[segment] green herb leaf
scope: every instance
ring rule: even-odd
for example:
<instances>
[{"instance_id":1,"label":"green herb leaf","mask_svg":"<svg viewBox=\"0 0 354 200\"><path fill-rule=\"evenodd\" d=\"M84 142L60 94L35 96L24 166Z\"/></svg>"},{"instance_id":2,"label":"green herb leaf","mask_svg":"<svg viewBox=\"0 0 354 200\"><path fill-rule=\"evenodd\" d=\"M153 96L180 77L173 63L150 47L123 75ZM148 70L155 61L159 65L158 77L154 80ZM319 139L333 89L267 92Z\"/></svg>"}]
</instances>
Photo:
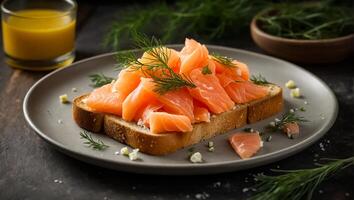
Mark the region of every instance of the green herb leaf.
<instances>
[{"instance_id":1,"label":"green herb leaf","mask_svg":"<svg viewBox=\"0 0 354 200\"><path fill-rule=\"evenodd\" d=\"M208 66L206 66L202 68L202 73L203 75L212 74L212 73Z\"/></svg>"},{"instance_id":2,"label":"green herb leaf","mask_svg":"<svg viewBox=\"0 0 354 200\"><path fill-rule=\"evenodd\" d=\"M216 61L226 67L231 68L237 67L238 66L234 63L233 62L234 59L224 56L221 55L216 53L212 53L211 56L212 54L212 59Z\"/></svg>"},{"instance_id":3,"label":"green herb leaf","mask_svg":"<svg viewBox=\"0 0 354 200\"><path fill-rule=\"evenodd\" d=\"M326 164L319 164L319 167L311 169L289 170L272 170L276 172L287 173L285 174L274 176L258 175L254 178L258 183L253 187L256 189L257 193L248 200L261 200L265 199L270 200L281 200L286 199L297 200L304 199L305 195L308 200L312 199L313 194L315 190L324 180L342 170L346 168L354 165L354 157L349 157L351 158L334 160Z\"/></svg>"},{"instance_id":4,"label":"green herb leaf","mask_svg":"<svg viewBox=\"0 0 354 200\"><path fill-rule=\"evenodd\" d=\"M83 143L85 144L89 147L95 150L103 150L109 147L108 145L104 144L101 140L97 139L96 140L92 138L92 135L87 133L86 131L82 131L84 132L80 132L81 139L85 139L86 141Z\"/></svg>"},{"instance_id":5,"label":"green herb leaf","mask_svg":"<svg viewBox=\"0 0 354 200\"><path fill-rule=\"evenodd\" d=\"M95 87L100 87L102 86L110 83L114 80L115 80L114 78L103 75L105 74L99 73L101 74L93 74L89 76L92 83L92 86Z\"/></svg>"},{"instance_id":6,"label":"green herb leaf","mask_svg":"<svg viewBox=\"0 0 354 200\"><path fill-rule=\"evenodd\" d=\"M265 77L264 77L260 74L256 75L252 75L250 79L253 83L259 85L264 85L269 84L271 83L267 81Z\"/></svg>"},{"instance_id":7,"label":"green herb leaf","mask_svg":"<svg viewBox=\"0 0 354 200\"><path fill-rule=\"evenodd\" d=\"M297 116L295 112L286 112L279 121L275 121L273 126L268 125L267 128L269 130L274 132L282 129L285 124L289 123L293 123L308 122L305 118L301 116Z\"/></svg>"}]
</instances>

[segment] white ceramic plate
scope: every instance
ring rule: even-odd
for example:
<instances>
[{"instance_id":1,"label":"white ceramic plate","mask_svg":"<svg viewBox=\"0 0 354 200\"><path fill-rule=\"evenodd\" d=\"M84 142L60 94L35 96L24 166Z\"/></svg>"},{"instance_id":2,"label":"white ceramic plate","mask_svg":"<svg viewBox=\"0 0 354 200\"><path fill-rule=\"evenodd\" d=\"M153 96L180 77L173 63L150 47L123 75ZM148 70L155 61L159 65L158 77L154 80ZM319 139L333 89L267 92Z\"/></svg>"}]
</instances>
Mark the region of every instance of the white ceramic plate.
<instances>
[{"instance_id":1,"label":"white ceramic plate","mask_svg":"<svg viewBox=\"0 0 354 200\"><path fill-rule=\"evenodd\" d=\"M285 100L285 110L302 107L306 108L306 112L298 112L311 122L301 124L301 134L299 138L289 139L282 133L273 133L271 142L264 142L264 147L252 158L245 160L241 160L230 147L227 141L228 136L235 130L211 139L216 144L214 153L208 152L206 145L207 141L194 145L195 150L202 153L205 162L200 164L193 164L188 161L188 147L166 156L152 156L140 153L141 161L130 161L126 156L115 155L124 145L103 135L93 134L93 138L98 138L111 147L103 151L93 150L84 145L79 134L81 130L72 119L71 104L60 104L58 96L66 93L71 100L76 96L92 91L88 75L101 72L107 75L115 77L117 73L114 69L115 62L113 54L104 54L77 62L66 68L57 70L44 77L31 87L25 98L23 106L24 114L27 121L40 137L68 155L89 163L118 170L140 173L159 174L206 174L232 171L264 165L292 155L306 148L324 135L335 121L338 109L337 101L333 93L325 83L309 72L293 64L271 57L237 49L208 45L209 51L237 59L248 64L251 73L264 75L268 80L283 87ZM303 99L291 99L289 89L282 86L290 79L294 80L304 95ZM274 117L250 125L257 130L262 130ZM178 50L182 45L172 45ZM77 88L78 92L72 92L72 88ZM62 119L62 124L57 122Z\"/></svg>"}]
</instances>

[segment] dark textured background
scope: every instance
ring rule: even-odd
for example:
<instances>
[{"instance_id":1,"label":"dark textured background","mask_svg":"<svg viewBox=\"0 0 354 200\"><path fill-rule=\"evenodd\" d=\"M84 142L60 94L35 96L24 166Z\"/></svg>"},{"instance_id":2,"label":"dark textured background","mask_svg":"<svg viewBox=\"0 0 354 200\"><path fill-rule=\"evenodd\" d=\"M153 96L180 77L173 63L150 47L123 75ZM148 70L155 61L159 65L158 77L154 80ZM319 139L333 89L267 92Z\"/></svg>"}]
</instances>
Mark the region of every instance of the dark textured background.
<instances>
[{"instance_id":1,"label":"dark textured background","mask_svg":"<svg viewBox=\"0 0 354 200\"><path fill-rule=\"evenodd\" d=\"M231 173L205 176L153 176L141 175L119 172L94 166L81 162L62 154L38 137L25 122L22 111L22 103L24 96L31 85L45 74L11 69L5 65L3 53L1 51L0 61L0 199L160 199L194 199L200 194L209 199L246 199L251 193L242 191L252 185L252 174L261 173L270 173L269 169L273 168L288 169L309 168L314 166L314 161L320 157L343 158L354 155L354 56L340 63L317 66L301 65L321 78L332 88L338 98L340 109L337 121L325 137L301 153L273 164L249 170ZM98 4L93 1L81 1L78 20L79 21L77 39L77 60L108 51L100 45L104 34L115 16L122 10L126 8L127 4L118 5L111 3ZM351 167L323 184L316 190L314 199L324 200L329 199L354 199L354 171ZM248 35L221 41L213 44L224 45L264 53L256 47ZM320 143L324 144L324 149L320 149ZM54 181L59 180L63 182L58 184Z\"/></svg>"}]
</instances>

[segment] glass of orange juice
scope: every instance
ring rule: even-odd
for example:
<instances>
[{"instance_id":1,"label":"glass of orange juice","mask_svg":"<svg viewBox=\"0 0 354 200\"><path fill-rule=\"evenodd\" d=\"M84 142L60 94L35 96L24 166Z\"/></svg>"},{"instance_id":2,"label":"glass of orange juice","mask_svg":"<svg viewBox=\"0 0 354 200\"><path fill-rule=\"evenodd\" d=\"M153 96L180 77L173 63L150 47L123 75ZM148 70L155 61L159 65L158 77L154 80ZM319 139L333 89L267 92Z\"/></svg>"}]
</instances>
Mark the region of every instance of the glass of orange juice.
<instances>
[{"instance_id":1,"label":"glass of orange juice","mask_svg":"<svg viewBox=\"0 0 354 200\"><path fill-rule=\"evenodd\" d=\"M12 67L17 68L36 71L49 70L66 66L72 63L74 59L76 13L77 5L75 1L71 0L6 0L1 4L2 16L3 46L6 58L6 63Z\"/></svg>"}]
</instances>

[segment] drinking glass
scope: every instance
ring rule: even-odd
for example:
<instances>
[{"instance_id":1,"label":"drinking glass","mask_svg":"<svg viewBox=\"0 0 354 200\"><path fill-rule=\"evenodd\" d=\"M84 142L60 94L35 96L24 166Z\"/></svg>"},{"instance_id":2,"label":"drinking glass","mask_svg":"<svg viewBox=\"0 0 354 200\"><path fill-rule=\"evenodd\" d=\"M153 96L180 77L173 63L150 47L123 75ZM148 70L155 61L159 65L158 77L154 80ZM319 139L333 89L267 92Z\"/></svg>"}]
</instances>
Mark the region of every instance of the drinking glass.
<instances>
[{"instance_id":1,"label":"drinking glass","mask_svg":"<svg viewBox=\"0 0 354 200\"><path fill-rule=\"evenodd\" d=\"M77 5L75 1L71 0L5 0L1 6L2 16L3 46L6 58L6 62L9 66L22 69L38 71L49 70L69 65L73 62L75 56L74 54L76 15Z\"/></svg>"}]
</instances>

